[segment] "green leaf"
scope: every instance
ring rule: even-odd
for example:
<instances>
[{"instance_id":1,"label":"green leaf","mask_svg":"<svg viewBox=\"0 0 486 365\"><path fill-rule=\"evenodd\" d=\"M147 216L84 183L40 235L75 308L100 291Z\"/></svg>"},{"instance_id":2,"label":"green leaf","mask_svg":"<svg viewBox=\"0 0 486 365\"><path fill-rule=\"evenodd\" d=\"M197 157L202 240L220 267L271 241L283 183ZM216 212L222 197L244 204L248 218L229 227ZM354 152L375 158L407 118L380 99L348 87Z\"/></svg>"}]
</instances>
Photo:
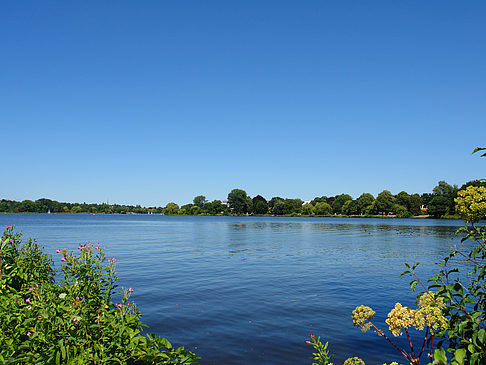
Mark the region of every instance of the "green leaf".
<instances>
[{"instance_id":1,"label":"green leaf","mask_svg":"<svg viewBox=\"0 0 486 365\"><path fill-rule=\"evenodd\" d=\"M414 292L415 290L415 288L418 283L418 280L415 280L411 282L410 285L411 288Z\"/></svg>"},{"instance_id":2,"label":"green leaf","mask_svg":"<svg viewBox=\"0 0 486 365\"><path fill-rule=\"evenodd\" d=\"M434 359L439 361L439 364L442 365L442 364L446 365L447 363L447 358L444 349L440 348L439 348L435 350L434 355Z\"/></svg>"},{"instance_id":3,"label":"green leaf","mask_svg":"<svg viewBox=\"0 0 486 365\"><path fill-rule=\"evenodd\" d=\"M458 363L458 365L462 365L464 364L464 360L466 355L466 350L462 348L457 350L456 349L454 358Z\"/></svg>"},{"instance_id":4,"label":"green leaf","mask_svg":"<svg viewBox=\"0 0 486 365\"><path fill-rule=\"evenodd\" d=\"M484 329L480 329L478 333L478 338L480 342L480 343L484 343L485 342L486 334L486 330Z\"/></svg>"}]
</instances>

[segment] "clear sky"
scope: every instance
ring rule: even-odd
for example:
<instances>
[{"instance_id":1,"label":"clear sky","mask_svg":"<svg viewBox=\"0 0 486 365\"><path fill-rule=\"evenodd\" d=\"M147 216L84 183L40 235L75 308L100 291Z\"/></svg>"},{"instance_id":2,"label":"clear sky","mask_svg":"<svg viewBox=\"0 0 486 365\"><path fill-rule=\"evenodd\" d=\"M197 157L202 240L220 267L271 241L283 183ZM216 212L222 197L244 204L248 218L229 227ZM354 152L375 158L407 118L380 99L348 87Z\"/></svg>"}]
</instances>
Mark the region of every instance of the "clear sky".
<instances>
[{"instance_id":1,"label":"clear sky","mask_svg":"<svg viewBox=\"0 0 486 365\"><path fill-rule=\"evenodd\" d=\"M226 198L232 188L242 188L250 195L311 199L316 196L348 193L355 198L365 191L376 195L383 190L429 193L439 180L460 185L469 180L486 177L486 159L470 154L476 146L486 146L486 2L482 1L148 1L5 1L0 2L0 111L1 143L0 197L18 200L46 197L60 201L160 205L191 202L194 196L204 194L209 200Z\"/></svg>"}]
</instances>

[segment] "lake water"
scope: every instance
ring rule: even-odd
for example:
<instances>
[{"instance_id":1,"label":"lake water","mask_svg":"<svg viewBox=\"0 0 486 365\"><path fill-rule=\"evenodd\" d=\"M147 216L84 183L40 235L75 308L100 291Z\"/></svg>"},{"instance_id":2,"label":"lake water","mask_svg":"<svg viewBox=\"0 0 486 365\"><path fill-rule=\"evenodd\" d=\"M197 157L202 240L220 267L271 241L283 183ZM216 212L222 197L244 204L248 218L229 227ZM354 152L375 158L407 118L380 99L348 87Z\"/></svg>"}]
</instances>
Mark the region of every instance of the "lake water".
<instances>
[{"instance_id":1,"label":"lake water","mask_svg":"<svg viewBox=\"0 0 486 365\"><path fill-rule=\"evenodd\" d=\"M448 254L451 245L461 241L453 234L463 222L451 220L328 218L232 217L127 215L0 214L0 225L15 225L28 237L35 237L58 262L55 249L65 247L74 251L79 243L99 242L106 247L107 257L116 257L120 284L134 288L133 299L137 304L150 331L166 337L175 345L184 345L202 357L199 364L311 364L312 347L304 343L311 332L329 341L335 364L341 364L347 357L360 356L368 365L394 361L403 362L401 356L390 345L373 333L363 333L352 324L351 313L356 306L362 304L370 306L377 312L374 322L384 329L387 314L397 301L414 307L415 295L409 288L409 278L399 277L406 263L422 262L417 271L426 279L437 271L433 264Z\"/></svg>"}]
</instances>

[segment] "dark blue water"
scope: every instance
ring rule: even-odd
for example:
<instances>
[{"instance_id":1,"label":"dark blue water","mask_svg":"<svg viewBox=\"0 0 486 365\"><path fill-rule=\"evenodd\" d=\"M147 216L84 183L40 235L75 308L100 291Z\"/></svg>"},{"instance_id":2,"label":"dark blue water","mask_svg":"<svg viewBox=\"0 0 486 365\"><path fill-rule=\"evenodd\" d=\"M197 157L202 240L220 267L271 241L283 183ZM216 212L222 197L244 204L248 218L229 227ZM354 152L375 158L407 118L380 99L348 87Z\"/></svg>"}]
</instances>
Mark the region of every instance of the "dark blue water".
<instances>
[{"instance_id":1,"label":"dark blue water","mask_svg":"<svg viewBox=\"0 0 486 365\"><path fill-rule=\"evenodd\" d=\"M448 254L451 245L460 241L453 232L463 223L449 220L393 219L231 217L148 216L36 214L0 214L0 226L15 224L25 237L34 237L56 258L55 249L65 247L74 251L79 243L98 242L105 246L108 257L116 257L120 284L134 288L134 299L151 331L166 337L176 345L184 345L202 357L200 364L310 364L312 348L305 343L311 331L329 341L334 363L341 364L347 357L359 356L369 364L397 361L403 363L401 356L387 343L372 333L363 333L352 324L351 313L356 306L362 304L370 306L376 311L375 323L386 329L384 320L396 301L414 307L415 295L409 288L409 279L398 277L404 269L404 262L422 262L418 270L425 280L437 271L433 264Z\"/></svg>"}]
</instances>

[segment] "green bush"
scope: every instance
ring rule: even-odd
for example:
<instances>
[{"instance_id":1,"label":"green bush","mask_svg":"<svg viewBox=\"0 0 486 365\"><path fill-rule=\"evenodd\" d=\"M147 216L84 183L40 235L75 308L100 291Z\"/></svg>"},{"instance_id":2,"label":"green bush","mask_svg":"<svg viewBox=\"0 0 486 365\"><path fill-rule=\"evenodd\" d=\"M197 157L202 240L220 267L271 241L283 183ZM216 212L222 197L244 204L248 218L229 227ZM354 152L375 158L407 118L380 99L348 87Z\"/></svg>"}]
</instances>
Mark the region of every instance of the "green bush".
<instances>
[{"instance_id":1,"label":"green bush","mask_svg":"<svg viewBox=\"0 0 486 365\"><path fill-rule=\"evenodd\" d=\"M129 301L132 289L123 288L121 293L117 293L116 259L106 259L103 248L89 244L79 246L78 256L64 249L56 251L62 255L61 272L63 279L55 283L55 271L51 260L33 240L29 239L27 243L21 244L21 233L14 233L14 227L8 226L0 242L0 364L41 364L45 363L60 364L191 364L198 357L182 347L176 349L164 338L153 335L142 335L143 324L140 320L141 315L134 303ZM114 303L115 294L121 294L120 303Z\"/></svg>"}]
</instances>

